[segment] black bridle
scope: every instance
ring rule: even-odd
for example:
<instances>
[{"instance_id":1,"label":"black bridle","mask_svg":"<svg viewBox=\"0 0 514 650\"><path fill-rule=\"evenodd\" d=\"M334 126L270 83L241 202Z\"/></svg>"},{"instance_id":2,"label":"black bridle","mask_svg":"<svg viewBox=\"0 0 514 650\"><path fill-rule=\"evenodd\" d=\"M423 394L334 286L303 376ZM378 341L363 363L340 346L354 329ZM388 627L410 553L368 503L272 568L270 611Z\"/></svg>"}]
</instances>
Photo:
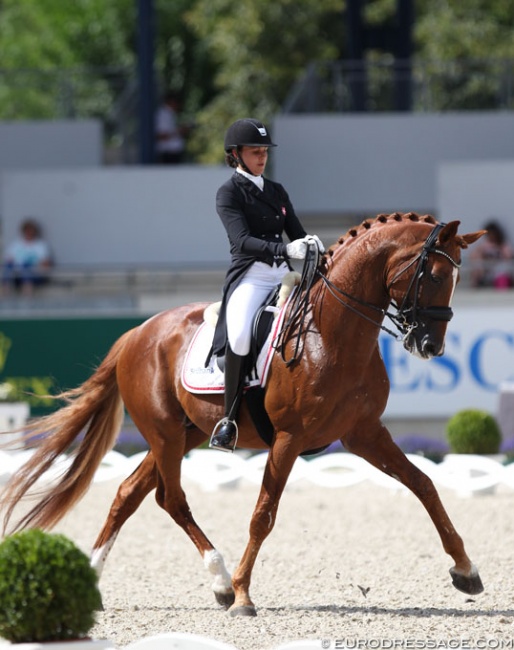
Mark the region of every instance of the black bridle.
<instances>
[{"instance_id":1,"label":"black bridle","mask_svg":"<svg viewBox=\"0 0 514 650\"><path fill-rule=\"evenodd\" d=\"M396 280L413 265L417 264L416 268L400 306L396 308L395 323L405 339L417 326L420 319L427 318L434 320L449 322L453 316L453 311L449 306L445 307L434 306L425 308L419 307L418 302L421 282L425 272L428 257L430 253L442 255L451 262L454 267L458 269L461 265L445 252L436 247L438 234L445 224L441 223L436 225L427 238L420 253L405 267L396 274L386 288L388 292ZM408 307L410 293L413 295L412 304Z\"/></svg>"},{"instance_id":2,"label":"black bridle","mask_svg":"<svg viewBox=\"0 0 514 650\"><path fill-rule=\"evenodd\" d=\"M419 320L426 319L449 322L454 317L451 307L436 306L424 308L419 306L418 301L421 284L429 254L443 255L456 269L460 268L461 264L457 262L448 254L436 246L438 234L445 224L436 224L425 241L421 250L405 267L398 271L386 287L388 294L395 281L415 265L415 270L409 283L408 288L400 305L391 303L396 312L394 313L353 296L340 289L318 270L320 255L316 242L308 243L308 252L304 264L300 283L296 289L289 315L278 336L276 346L280 350L282 358L287 365L291 365L298 357L300 342L303 335L305 318L310 303L309 295L316 276L320 278L336 301L362 318L398 340L405 341L419 325ZM293 355L289 360L285 360L285 345L296 323L298 323L298 329L294 336L296 343ZM351 304L347 300L372 310L380 314L380 320L373 319ZM400 334L389 329L381 322L386 316L394 323ZM412 293L412 302L409 297Z\"/></svg>"}]
</instances>

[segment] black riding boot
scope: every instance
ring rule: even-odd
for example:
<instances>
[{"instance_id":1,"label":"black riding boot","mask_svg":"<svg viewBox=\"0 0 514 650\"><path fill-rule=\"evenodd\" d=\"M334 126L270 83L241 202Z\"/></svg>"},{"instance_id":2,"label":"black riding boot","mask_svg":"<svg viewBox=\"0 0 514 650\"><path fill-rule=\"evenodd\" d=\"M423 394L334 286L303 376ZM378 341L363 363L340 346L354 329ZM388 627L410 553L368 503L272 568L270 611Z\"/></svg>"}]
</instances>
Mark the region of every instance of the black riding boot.
<instances>
[{"instance_id":1,"label":"black riding boot","mask_svg":"<svg viewBox=\"0 0 514 650\"><path fill-rule=\"evenodd\" d=\"M244 374L246 356L242 356L235 354L227 345L225 356L225 368L224 372L225 378L225 417L217 423L212 433L209 445L210 448L217 449L228 452L233 452L237 442L238 434L236 419L240 404L244 385Z\"/></svg>"}]
</instances>

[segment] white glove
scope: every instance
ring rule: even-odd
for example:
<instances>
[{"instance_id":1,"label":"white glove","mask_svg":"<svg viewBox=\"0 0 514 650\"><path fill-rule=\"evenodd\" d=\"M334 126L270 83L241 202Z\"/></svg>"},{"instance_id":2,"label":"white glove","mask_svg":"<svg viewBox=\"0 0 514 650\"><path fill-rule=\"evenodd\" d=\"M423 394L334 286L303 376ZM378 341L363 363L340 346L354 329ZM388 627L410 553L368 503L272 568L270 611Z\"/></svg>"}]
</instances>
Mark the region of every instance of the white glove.
<instances>
[{"instance_id":1,"label":"white glove","mask_svg":"<svg viewBox=\"0 0 514 650\"><path fill-rule=\"evenodd\" d=\"M308 235L305 239L308 241L314 241L316 244L318 248L320 254L322 254L325 252L325 248L322 242L317 235Z\"/></svg>"},{"instance_id":2,"label":"white glove","mask_svg":"<svg viewBox=\"0 0 514 650\"><path fill-rule=\"evenodd\" d=\"M286 249L288 258L301 260L305 259L307 252L307 245L304 238L293 241L286 245Z\"/></svg>"}]
</instances>

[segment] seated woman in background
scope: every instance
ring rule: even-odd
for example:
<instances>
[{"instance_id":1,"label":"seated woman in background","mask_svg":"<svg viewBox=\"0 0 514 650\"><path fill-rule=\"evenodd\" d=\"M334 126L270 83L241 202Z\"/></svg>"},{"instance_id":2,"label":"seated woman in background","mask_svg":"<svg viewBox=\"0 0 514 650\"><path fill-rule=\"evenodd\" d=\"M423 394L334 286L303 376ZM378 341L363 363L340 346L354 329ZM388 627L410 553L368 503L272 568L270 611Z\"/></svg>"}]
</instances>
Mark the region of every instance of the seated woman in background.
<instances>
[{"instance_id":1,"label":"seated woman in background","mask_svg":"<svg viewBox=\"0 0 514 650\"><path fill-rule=\"evenodd\" d=\"M20 237L14 240L6 249L3 271L3 285L4 293L9 292L12 288L19 289L23 295L32 295L35 287L45 284L49 279L49 271L52 265L50 249L46 241L42 238L40 225L33 219L29 218L23 221L20 227Z\"/></svg>"},{"instance_id":2,"label":"seated woman in background","mask_svg":"<svg viewBox=\"0 0 514 650\"><path fill-rule=\"evenodd\" d=\"M506 237L504 230L497 221L493 220L483 226L487 233L482 240L473 250L470 255L472 266L471 279L474 287L494 287L500 289L512 287L514 283L514 252Z\"/></svg>"}]
</instances>

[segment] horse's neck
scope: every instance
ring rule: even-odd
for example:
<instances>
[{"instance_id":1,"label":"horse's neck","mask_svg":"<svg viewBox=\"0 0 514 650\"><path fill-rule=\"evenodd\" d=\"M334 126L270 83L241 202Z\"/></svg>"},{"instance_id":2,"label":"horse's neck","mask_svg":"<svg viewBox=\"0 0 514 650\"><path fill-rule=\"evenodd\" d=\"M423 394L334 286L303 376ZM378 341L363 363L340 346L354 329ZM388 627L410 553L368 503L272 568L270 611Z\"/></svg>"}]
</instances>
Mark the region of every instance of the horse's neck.
<instances>
[{"instance_id":1,"label":"horse's neck","mask_svg":"<svg viewBox=\"0 0 514 650\"><path fill-rule=\"evenodd\" d=\"M356 241L353 246L348 246L347 250L343 248L334 255L333 262L327 273L327 279L341 291L355 299L355 303L350 302L350 304L366 303L384 309L387 305L389 299L385 287L385 274L388 252L386 248L381 247L371 253L364 242L359 245Z\"/></svg>"},{"instance_id":2,"label":"horse's neck","mask_svg":"<svg viewBox=\"0 0 514 650\"><path fill-rule=\"evenodd\" d=\"M323 338L340 340L343 332L345 336L354 335L352 346L365 337L369 346L369 337L377 339L384 316L384 311L388 308L389 300L384 285L384 277L387 254L383 251L378 251L373 257L360 247L354 245L345 250L337 251L325 276L335 289L324 287L320 293L321 302L320 309L316 310L319 316L318 328Z\"/></svg>"}]
</instances>

